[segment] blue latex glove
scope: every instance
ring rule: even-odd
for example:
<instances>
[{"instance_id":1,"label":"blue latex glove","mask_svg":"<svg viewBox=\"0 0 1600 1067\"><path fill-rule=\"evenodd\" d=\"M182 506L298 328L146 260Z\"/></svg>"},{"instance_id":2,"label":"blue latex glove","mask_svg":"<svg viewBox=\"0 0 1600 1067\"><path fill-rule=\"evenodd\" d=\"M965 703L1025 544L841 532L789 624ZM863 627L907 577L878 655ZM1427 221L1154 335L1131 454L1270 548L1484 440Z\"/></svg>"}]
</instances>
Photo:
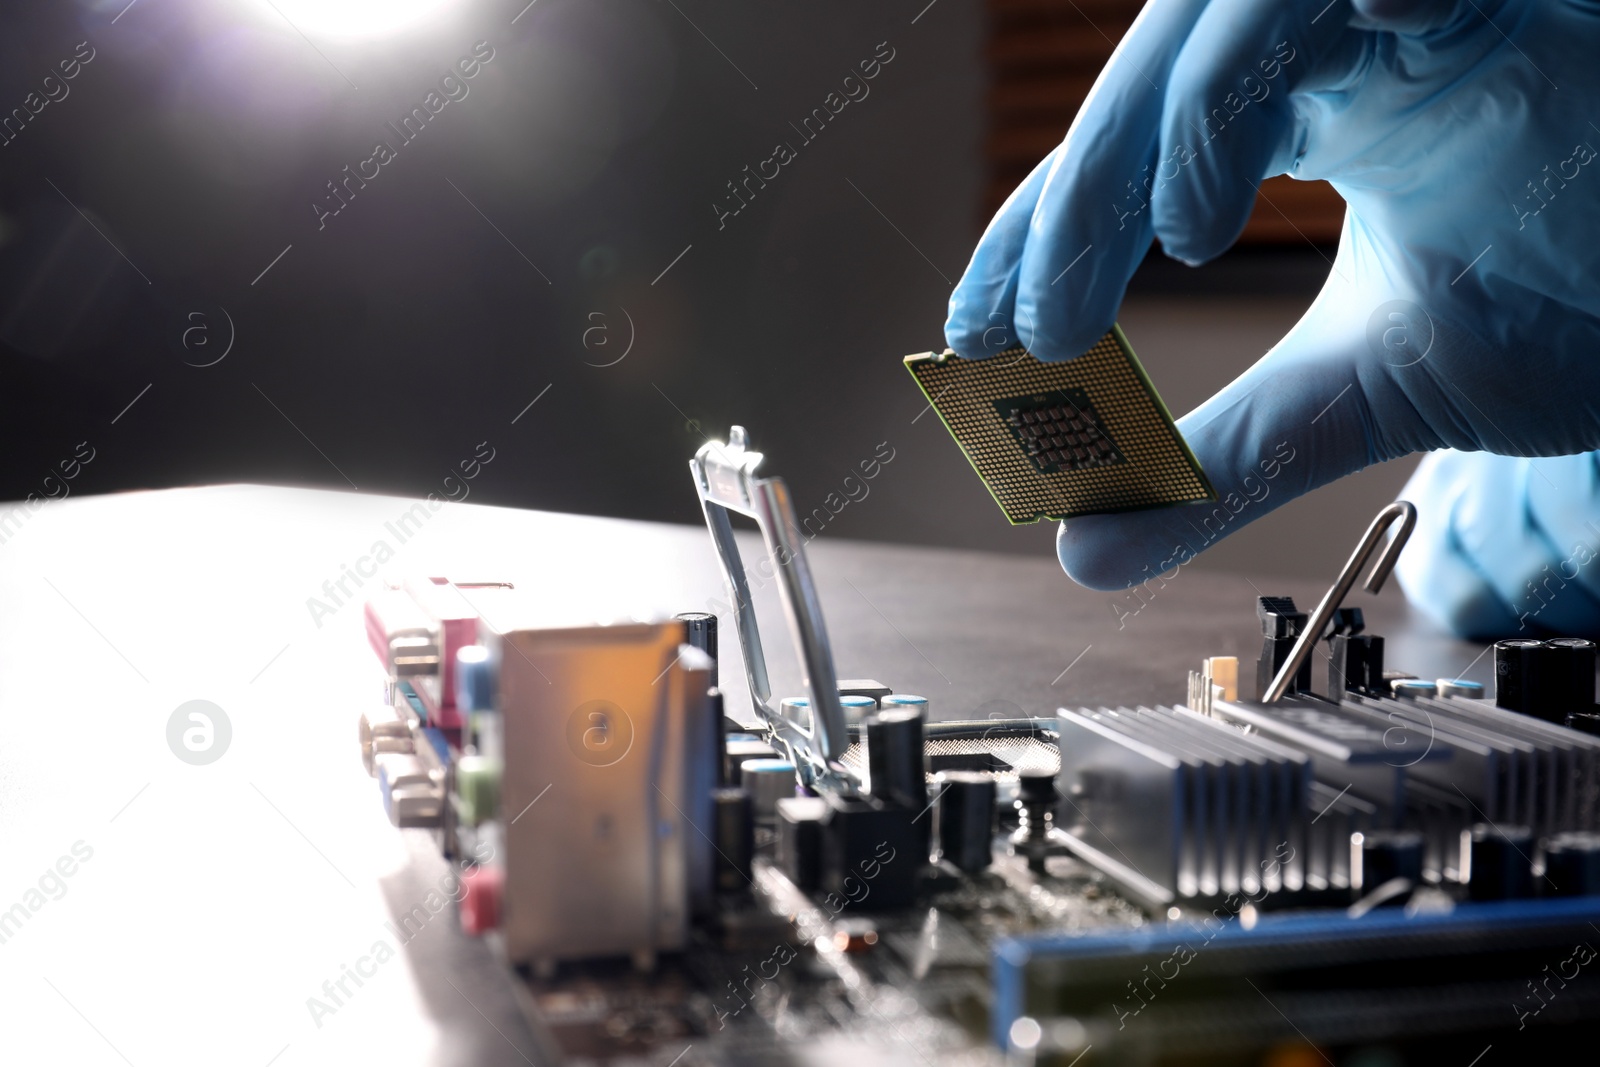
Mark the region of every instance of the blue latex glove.
<instances>
[{"instance_id":1,"label":"blue latex glove","mask_svg":"<svg viewBox=\"0 0 1600 1067\"><path fill-rule=\"evenodd\" d=\"M1600 636L1600 459L1594 453L1535 459L1445 451L1426 457L1405 489L1404 498L1425 502L1409 545L1395 571L1409 597L1438 622L1464 635L1479 638L1551 635Z\"/></svg>"},{"instance_id":2,"label":"blue latex glove","mask_svg":"<svg viewBox=\"0 0 1600 1067\"><path fill-rule=\"evenodd\" d=\"M1526 456L1566 455L1600 447L1600 90L1600 1L1577 0L1151 0L1110 62L1064 141L1013 194L988 228L951 300L947 340L965 358L983 358L1019 340L1044 360L1067 360L1087 350L1111 325L1130 276L1157 235L1168 254L1194 264L1224 252L1247 221L1262 177L1280 173L1330 180L1349 204L1334 269L1307 315L1260 362L1178 423L1223 499L1219 505L1087 517L1062 523L1057 546L1064 569L1081 584L1109 590L1148 580L1293 497L1369 465L1417 451L1450 448ZM1505 477L1482 503L1469 550L1407 587L1444 602L1443 618L1472 631L1516 626L1515 590L1534 572L1569 555L1568 530L1546 543L1512 532L1520 570L1508 570L1497 524L1530 511L1533 480ZM1538 463L1556 501L1584 463ZM1442 522L1434 498L1415 499L1426 523Z\"/></svg>"}]
</instances>

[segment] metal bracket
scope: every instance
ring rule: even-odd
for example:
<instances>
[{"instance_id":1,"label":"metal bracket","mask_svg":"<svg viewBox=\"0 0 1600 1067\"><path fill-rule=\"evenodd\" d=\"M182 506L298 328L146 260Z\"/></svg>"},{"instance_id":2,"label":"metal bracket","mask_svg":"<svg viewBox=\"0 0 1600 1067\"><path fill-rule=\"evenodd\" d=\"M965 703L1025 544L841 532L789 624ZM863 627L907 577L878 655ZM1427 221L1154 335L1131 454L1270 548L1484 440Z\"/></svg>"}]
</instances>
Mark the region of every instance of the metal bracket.
<instances>
[{"instance_id":1,"label":"metal bracket","mask_svg":"<svg viewBox=\"0 0 1600 1067\"><path fill-rule=\"evenodd\" d=\"M839 762L850 742L837 687L837 678L818 596L807 562L790 495L781 477L757 478L763 454L749 449L745 428L733 425L726 444L711 441L700 448L689 464L735 611L738 637L753 706L777 739L789 749L803 781L810 785L828 778L848 787L855 777ZM785 715L773 699L749 581L735 540L730 515L736 513L756 521L767 552L768 580L776 577L781 601L802 672L811 714L809 723Z\"/></svg>"},{"instance_id":2,"label":"metal bracket","mask_svg":"<svg viewBox=\"0 0 1600 1067\"><path fill-rule=\"evenodd\" d=\"M1360 569L1374 553L1384 533L1398 521L1398 528L1370 572L1364 584L1365 590L1372 593L1380 591L1415 526L1417 516L1415 506L1406 501L1396 501L1383 509L1373 520L1356 549L1332 585L1312 613L1301 635L1262 698L1262 703L1273 703L1282 698L1296 674L1307 660L1354 583Z\"/></svg>"}]
</instances>

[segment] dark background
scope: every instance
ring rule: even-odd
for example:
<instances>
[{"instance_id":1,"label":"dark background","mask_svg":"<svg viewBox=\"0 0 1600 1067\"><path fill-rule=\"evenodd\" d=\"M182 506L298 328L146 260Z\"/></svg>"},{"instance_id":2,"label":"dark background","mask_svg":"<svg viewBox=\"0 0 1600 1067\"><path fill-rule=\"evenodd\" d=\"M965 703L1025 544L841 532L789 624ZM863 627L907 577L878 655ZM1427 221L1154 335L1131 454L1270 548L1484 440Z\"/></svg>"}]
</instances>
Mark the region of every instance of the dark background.
<instances>
[{"instance_id":1,"label":"dark background","mask_svg":"<svg viewBox=\"0 0 1600 1067\"><path fill-rule=\"evenodd\" d=\"M1009 528L899 364L904 354L941 346L945 305L998 194L1058 137L1137 4L990 0L788 3L766 0L461 0L408 30L344 37L261 0L7 4L0 31L0 115L9 114L84 40L96 57L0 151L0 500L53 491L45 478L85 440L96 457L68 487L73 494L232 481L307 484L382 493L460 495L449 476L487 440L496 457L469 486L471 502L684 522L699 521L685 463L701 441L742 422L808 512L886 442L896 456L822 535L1050 553L1054 526ZM1295 320L1320 283L1338 215L1302 196L1286 212L1261 213L1244 248L1197 272L1154 258L1135 282L1122 322L1175 412L1187 410L1255 360ZM1330 568L1406 473L1392 468L1359 477L1270 517L1209 555L1206 565L1293 571ZM495 56L410 144L388 132L481 39ZM801 147L792 128L886 41L895 56L814 142ZM320 228L313 204L381 138L399 155ZM783 139L799 156L720 229L715 204Z\"/></svg>"}]
</instances>

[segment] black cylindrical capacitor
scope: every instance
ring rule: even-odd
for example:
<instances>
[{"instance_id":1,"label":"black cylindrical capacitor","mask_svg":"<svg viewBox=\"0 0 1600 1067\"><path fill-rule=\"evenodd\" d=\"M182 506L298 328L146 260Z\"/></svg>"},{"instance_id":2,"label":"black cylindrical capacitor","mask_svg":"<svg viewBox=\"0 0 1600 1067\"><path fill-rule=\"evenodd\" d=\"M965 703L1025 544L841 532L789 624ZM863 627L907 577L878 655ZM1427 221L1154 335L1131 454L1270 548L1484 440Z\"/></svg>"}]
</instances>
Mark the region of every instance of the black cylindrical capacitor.
<instances>
[{"instance_id":1,"label":"black cylindrical capacitor","mask_svg":"<svg viewBox=\"0 0 1600 1067\"><path fill-rule=\"evenodd\" d=\"M987 868L991 862L996 818L996 782L991 776L973 772L947 772L941 776L938 810L940 850L944 859L963 871L973 873Z\"/></svg>"},{"instance_id":2,"label":"black cylindrical capacitor","mask_svg":"<svg viewBox=\"0 0 1600 1067\"><path fill-rule=\"evenodd\" d=\"M752 886L752 862L754 851L754 824L752 803L749 794L741 788L721 788L713 791L714 844L716 852L714 886L718 893L742 893Z\"/></svg>"},{"instance_id":3,"label":"black cylindrical capacitor","mask_svg":"<svg viewBox=\"0 0 1600 1067\"><path fill-rule=\"evenodd\" d=\"M1595 699L1596 646L1594 642L1583 638L1557 638L1545 641L1537 694L1538 704L1527 708L1532 714L1555 723L1564 723L1570 712L1592 710Z\"/></svg>"},{"instance_id":4,"label":"black cylindrical capacitor","mask_svg":"<svg viewBox=\"0 0 1600 1067\"><path fill-rule=\"evenodd\" d=\"M1494 646L1495 680L1495 701L1498 708L1525 713L1527 707L1529 667L1537 670L1539 653L1543 645L1541 641L1529 639L1509 639L1496 642Z\"/></svg>"},{"instance_id":5,"label":"black cylindrical capacitor","mask_svg":"<svg viewBox=\"0 0 1600 1067\"><path fill-rule=\"evenodd\" d=\"M697 612L689 612L676 615L677 619L685 623L687 634L687 643L705 652L713 661L710 677L710 686L715 687L719 685L717 662L718 657L717 618L714 614Z\"/></svg>"},{"instance_id":6,"label":"black cylindrical capacitor","mask_svg":"<svg viewBox=\"0 0 1600 1067\"><path fill-rule=\"evenodd\" d=\"M1547 895L1564 897L1600 895L1600 834L1592 832L1564 832L1553 836L1545 841L1546 872L1541 888Z\"/></svg>"},{"instance_id":7,"label":"black cylindrical capacitor","mask_svg":"<svg viewBox=\"0 0 1600 1067\"><path fill-rule=\"evenodd\" d=\"M1424 852L1424 837L1420 832L1409 830L1378 830L1351 835L1351 886L1354 893L1366 894L1394 878L1404 878L1416 885L1421 884Z\"/></svg>"},{"instance_id":8,"label":"black cylindrical capacitor","mask_svg":"<svg viewBox=\"0 0 1600 1067\"><path fill-rule=\"evenodd\" d=\"M920 710L895 708L876 712L866 719L865 728L870 794L876 798L919 812L927 806L926 764L923 719Z\"/></svg>"},{"instance_id":9,"label":"black cylindrical capacitor","mask_svg":"<svg viewBox=\"0 0 1600 1067\"><path fill-rule=\"evenodd\" d=\"M726 771L726 733L724 699L720 689L714 687L709 690L706 714L712 719L709 730L711 747L708 754L712 760L714 779L717 786L725 786L729 784L725 777Z\"/></svg>"},{"instance_id":10,"label":"black cylindrical capacitor","mask_svg":"<svg viewBox=\"0 0 1600 1067\"><path fill-rule=\"evenodd\" d=\"M1521 826L1498 826L1480 823L1462 832L1461 874L1467 882L1469 899L1480 901L1493 901L1525 898L1533 895L1532 869L1533 837L1531 830Z\"/></svg>"}]
</instances>

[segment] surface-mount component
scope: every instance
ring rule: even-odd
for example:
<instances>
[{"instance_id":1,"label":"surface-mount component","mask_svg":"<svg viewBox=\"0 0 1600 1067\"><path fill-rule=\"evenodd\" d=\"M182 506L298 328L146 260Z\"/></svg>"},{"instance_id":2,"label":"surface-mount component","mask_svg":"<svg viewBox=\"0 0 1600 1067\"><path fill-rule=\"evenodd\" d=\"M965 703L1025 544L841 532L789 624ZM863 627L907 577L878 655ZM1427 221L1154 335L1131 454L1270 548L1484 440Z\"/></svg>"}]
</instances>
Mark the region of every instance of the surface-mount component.
<instances>
[{"instance_id":1,"label":"surface-mount component","mask_svg":"<svg viewBox=\"0 0 1600 1067\"><path fill-rule=\"evenodd\" d=\"M942 790L938 795L939 843L942 857L964 872L973 873L987 868L991 864L996 816L996 784L993 777L975 772L955 771L942 776Z\"/></svg>"},{"instance_id":2,"label":"surface-mount component","mask_svg":"<svg viewBox=\"0 0 1600 1067\"><path fill-rule=\"evenodd\" d=\"M904 363L1012 524L1211 500L1217 496L1118 326L1114 326L1090 351L1070 361L1046 364L1019 346L983 360L963 360L952 351L907 356Z\"/></svg>"},{"instance_id":3,"label":"surface-mount component","mask_svg":"<svg viewBox=\"0 0 1600 1067\"><path fill-rule=\"evenodd\" d=\"M799 888L806 891L815 890L821 883L822 824L827 812L826 800L814 797L788 797L777 801L775 808L777 828L777 859L786 876Z\"/></svg>"}]
</instances>

